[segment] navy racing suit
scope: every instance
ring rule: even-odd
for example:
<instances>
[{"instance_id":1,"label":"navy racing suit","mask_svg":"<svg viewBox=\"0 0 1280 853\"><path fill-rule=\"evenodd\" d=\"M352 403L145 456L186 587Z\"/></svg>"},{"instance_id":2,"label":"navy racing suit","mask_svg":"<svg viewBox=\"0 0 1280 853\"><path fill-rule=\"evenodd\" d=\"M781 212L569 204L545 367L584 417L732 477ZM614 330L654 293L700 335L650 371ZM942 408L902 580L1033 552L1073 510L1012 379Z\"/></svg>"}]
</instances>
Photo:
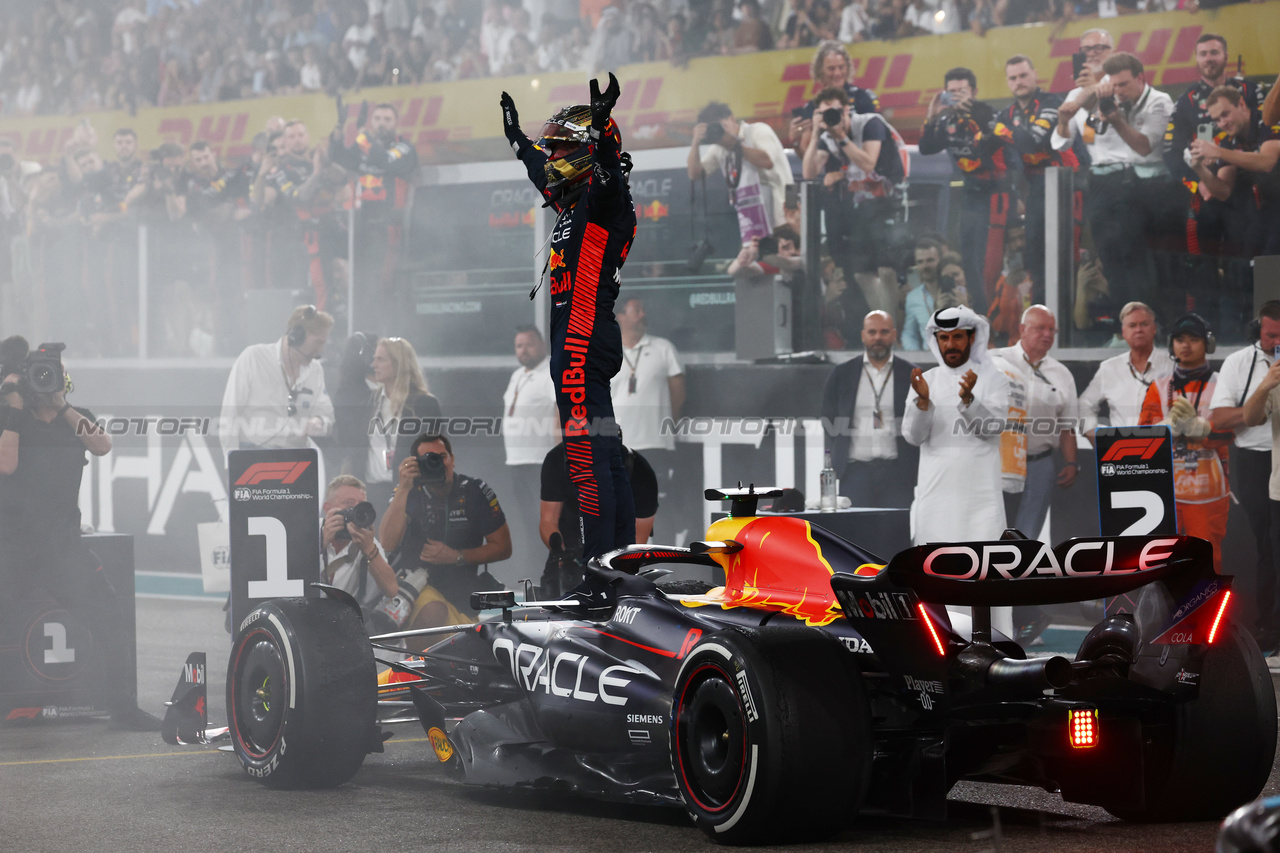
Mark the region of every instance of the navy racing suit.
<instances>
[{"instance_id":1,"label":"navy racing suit","mask_svg":"<svg viewBox=\"0 0 1280 853\"><path fill-rule=\"evenodd\" d=\"M550 243L550 364L563 431L569 478L578 495L584 561L634 543L635 515L610 393L610 382L622 364L621 333L613 311L621 281L620 271L634 238L637 218L620 157L620 138L612 121L591 146L591 168L586 189L574 202L551 204L558 212ZM553 197L544 174L547 154L518 131L511 141L533 184L550 201Z\"/></svg>"}]
</instances>

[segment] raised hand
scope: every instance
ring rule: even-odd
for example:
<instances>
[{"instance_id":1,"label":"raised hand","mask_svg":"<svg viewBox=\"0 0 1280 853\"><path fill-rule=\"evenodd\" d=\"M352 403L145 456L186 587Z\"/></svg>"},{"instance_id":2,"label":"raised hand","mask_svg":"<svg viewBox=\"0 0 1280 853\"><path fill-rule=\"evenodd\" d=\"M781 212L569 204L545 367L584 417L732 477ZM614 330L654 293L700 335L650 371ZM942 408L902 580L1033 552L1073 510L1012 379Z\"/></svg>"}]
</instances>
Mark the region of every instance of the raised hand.
<instances>
[{"instance_id":1,"label":"raised hand","mask_svg":"<svg viewBox=\"0 0 1280 853\"><path fill-rule=\"evenodd\" d=\"M590 82L590 106L592 114L592 126L599 130L603 130L620 95L620 87L614 74L609 71L609 84L603 93L600 91L598 81L593 77Z\"/></svg>"},{"instance_id":2,"label":"raised hand","mask_svg":"<svg viewBox=\"0 0 1280 853\"><path fill-rule=\"evenodd\" d=\"M514 142L522 133L519 122L517 110L513 100L507 92L503 91L500 98L500 104L503 116L504 133L508 140Z\"/></svg>"},{"instance_id":3,"label":"raised hand","mask_svg":"<svg viewBox=\"0 0 1280 853\"><path fill-rule=\"evenodd\" d=\"M916 368L911 371L910 381L912 389L917 393L918 397L915 405L922 410L927 410L929 403L929 396L930 390L928 385L923 376L923 372L920 368Z\"/></svg>"},{"instance_id":4,"label":"raised hand","mask_svg":"<svg viewBox=\"0 0 1280 853\"><path fill-rule=\"evenodd\" d=\"M973 399L973 389L978 379L976 372L972 370L968 370L962 377L960 383L960 397L965 406L971 405Z\"/></svg>"}]
</instances>

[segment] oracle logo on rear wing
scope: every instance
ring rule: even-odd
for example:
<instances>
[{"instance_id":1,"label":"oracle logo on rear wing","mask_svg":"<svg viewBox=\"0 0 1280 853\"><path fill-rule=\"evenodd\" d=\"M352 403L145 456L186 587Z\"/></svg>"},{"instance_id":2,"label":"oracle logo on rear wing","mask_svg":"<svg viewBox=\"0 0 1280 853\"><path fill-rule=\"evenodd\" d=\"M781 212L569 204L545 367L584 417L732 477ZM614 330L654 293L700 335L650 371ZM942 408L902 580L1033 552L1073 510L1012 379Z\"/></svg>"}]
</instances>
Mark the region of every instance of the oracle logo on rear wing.
<instances>
[{"instance_id":1,"label":"oracle logo on rear wing","mask_svg":"<svg viewBox=\"0 0 1280 853\"><path fill-rule=\"evenodd\" d=\"M1003 606L1058 603L1108 597L1172 576L1192 581L1213 577L1211 545L1202 539L1179 536L1129 536L1073 539L1053 547L1035 540L1018 539L919 546L899 553L877 577L862 578L848 587L866 590L895 587L912 589L923 601L951 604Z\"/></svg>"},{"instance_id":2,"label":"oracle logo on rear wing","mask_svg":"<svg viewBox=\"0 0 1280 853\"><path fill-rule=\"evenodd\" d=\"M1010 541L969 545L944 546L933 550L924 559L922 568L925 575L962 581L991 579L1018 580L1039 577L1092 577L1130 574L1165 566L1173 555L1173 547L1181 541L1177 536L1149 540L1143 544L1136 560L1118 564L1115 558L1116 540L1078 540L1071 542L1061 558L1046 543L1032 542L1033 548L1027 548L1024 541Z\"/></svg>"}]
</instances>

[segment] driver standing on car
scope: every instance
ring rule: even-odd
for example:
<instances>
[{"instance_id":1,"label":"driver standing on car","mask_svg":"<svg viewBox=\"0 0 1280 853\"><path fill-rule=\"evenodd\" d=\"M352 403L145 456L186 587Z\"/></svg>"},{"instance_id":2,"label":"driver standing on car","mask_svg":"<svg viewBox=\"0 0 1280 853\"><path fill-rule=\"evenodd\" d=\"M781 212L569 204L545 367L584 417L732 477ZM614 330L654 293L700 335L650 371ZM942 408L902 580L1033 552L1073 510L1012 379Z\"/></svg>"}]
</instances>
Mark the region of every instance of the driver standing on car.
<instances>
[{"instance_id":1,"label":"driver standing on car","mask_svg":"<svg viewBox=\"0 0 1280 853\"><path fill-rule=\"evenodd\" d=\"M501 98L505 134L517 157L525 164L529 179L558 214L550 237L550 367L562 426L570 481L577 492L584 561L634 542L635 516L611 397L610 380L619 372L623 359L622 336L614 311L624 263L635 235L636 216L627 180L632 161L621 149L621 135L610 115L621 91L613 73L603 94L592 78L590 104L564 107L543 125L537 145L522 132L513 100L505 91Z\"/></svg>"},{"instance_id":2,"label":"driver standing on car","mask_svg":"<svg viewBox=\"0 0 1280 853\"><path fill-rule=\"evenodd\" d=\"M470 593L500 589L501 584L480 566L509 558L512 552L511 537L503 511L493 490L482 480L454 472L455 459L447 436L424 433L414 440L413 455L401 461L398 469L399 482L378 530L382 545L393 553L398 570L427 569L429 587L425 587L415 603L409 627L414 629L460 624L456 616L475 612L470 607Z\"/></svg>"},{"instance_id":3,"label":"driver standing on car","mask_svg":"<svg viewBox=\"0 0 1280 853\"><path fill-rule=\"evenodd\" d=\"M136 698L128 692L123 671L128 644L119 603L101 564L82 541L78 500L87 451L98 457L111 452L112 442L87 409L74 407L63 398L71 385L55 353L52 360L63 387L48 393L36 392L22 372L29 363L26 339L16 336L0 342L0 476L0 589L4 590L6 608L42 592L82 620L92 634L105 675L106 695L113 729L158 732L161 720L136 707Z\"/></svg>"}]
</instances>

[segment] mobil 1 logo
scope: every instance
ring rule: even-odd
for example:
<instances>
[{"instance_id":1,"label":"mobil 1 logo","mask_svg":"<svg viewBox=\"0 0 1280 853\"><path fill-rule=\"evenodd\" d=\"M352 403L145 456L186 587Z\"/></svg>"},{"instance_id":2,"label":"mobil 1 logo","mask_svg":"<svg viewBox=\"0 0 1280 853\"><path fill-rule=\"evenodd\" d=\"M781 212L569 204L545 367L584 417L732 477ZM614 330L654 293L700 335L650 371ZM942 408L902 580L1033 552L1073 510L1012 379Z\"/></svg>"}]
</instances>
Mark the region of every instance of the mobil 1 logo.
<instances>
[{"instance_id":1,"label":"mobil 1 logo","mask_svg":"<svg viewBox=\"0 0 1280 853\"><path fill-rule=\"evenodd\" d=\"M319 554L319 481L317 453L312 449L281 449L273 450L232 451L229 458L231 600L233 625L237 625L258 603L275 598L298 597L311 594L309 583L318 580Z\"/></svg>"},{"instance_id":2,"label":"mobil 1 logo","mask_svg":"<svg viewBox=\"0 0 1280 853\"><path fill-rule=\"evenodd\" d=\"M1177 534L1172 439L1169 428L1165 425L1099 428L1095 433L1098 473L1101 536Z\"/></svg>"}]
</instances>

